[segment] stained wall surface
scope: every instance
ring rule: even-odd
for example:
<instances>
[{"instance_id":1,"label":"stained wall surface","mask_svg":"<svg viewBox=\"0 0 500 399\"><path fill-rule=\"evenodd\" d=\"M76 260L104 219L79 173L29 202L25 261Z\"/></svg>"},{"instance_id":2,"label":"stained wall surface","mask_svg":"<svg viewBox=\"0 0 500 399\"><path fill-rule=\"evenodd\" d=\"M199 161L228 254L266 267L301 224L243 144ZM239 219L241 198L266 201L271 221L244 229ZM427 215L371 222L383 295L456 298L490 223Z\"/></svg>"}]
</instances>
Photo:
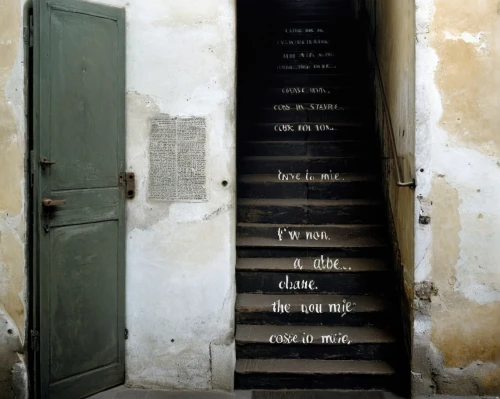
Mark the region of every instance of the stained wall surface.
<instances>
[{"instance_id":1,"label":"stained wall surface","mask_svg":"<svg viewBox=\"0 0 500 399\"><path fill-rule=\"evenodd\" d=\"M126 321L129 337L126 342L127 384L132 386L184 389L232 389L234 364L234 335L233 326L235 291L234 272L235 260L235 6L232 0L186 0L182 1L144 0L101 0L97 2L125 8L127 16L127 169L136 173L137 197L127 203L127 286ZM24 389L26 384L25 334L27 321L26 204L25 166L27 134L25 118L25 86L23 23L26 19L24 1L7 1L0 1L0 164L2 170L0 197L0 399L22 398L15 390ZM174 117L204 117L207 124L207 202L192 203L152 201L148 199L148 160L149 119L159 115Z\"/></svg>"},{"instance_id":2,"label":"stained wall surface","mask_svg":"<svg viewBox=\"0 0 500 399\"><path fill-rule=\"evenodd\" d=\"M392 237L395 251L394 266L398 274L401 291L401 307L403 314L407 348L410 353L412 315L411 306L414 294L414 236L415 214L415 191L411 188L397 186L398 178L403 183L411 182L416 176L415 159L415 0L389 0L385 1L365 0L358 0L355 5L361 20L365 25L371 44L368 49L368 56L374 65L378 64L380 73L375 70L376 125L382 143L384 158L383 162L385 191L388 202L388 216L392 225ZM393 141L396 147L397 159L394 155Z\"/></svg>"},{"instance_id":3,"label":"stained wall surface","mask_svg":"<svg viewBox=\"0 0 500 399\"><path fill-rule=\"evenodd\" d=\"M2 171L0 179L0 399L22 398L25 392L26 382L26 372L24 351L27 312L26 291L26 220L25 153L26 149L24 92L24 51L22 22L23 14L22 4L18 1L1 1L0 6L0 167Z\"/></svg>"},{"instance_id":4,"label":"stained wall surface","mask_svg":"<svg viewBox=\"0 0 500 399\"><path fill-rule=\"evenodd\" d=\"M417 142L416 165L425 172L419 174L417 207L426 202L432 223L416 227L416 258L415 279L424 296L416 295L415 308L414 391L418 393L434 392L459 395L500 395L500 266L500 191L498 184L500 177L500 3L496 0L416 0L417 24L416 49L417 59Z\"/></svg>"}]
</instances>

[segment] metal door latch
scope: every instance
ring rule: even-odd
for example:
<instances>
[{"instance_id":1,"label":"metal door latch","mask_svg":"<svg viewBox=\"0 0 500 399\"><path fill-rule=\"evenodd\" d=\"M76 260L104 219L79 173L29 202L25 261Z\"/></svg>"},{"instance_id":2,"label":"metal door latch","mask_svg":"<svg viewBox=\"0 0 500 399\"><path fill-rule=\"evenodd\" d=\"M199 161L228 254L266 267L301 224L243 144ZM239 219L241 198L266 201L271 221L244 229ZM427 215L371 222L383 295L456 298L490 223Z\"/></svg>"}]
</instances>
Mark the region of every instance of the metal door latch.
<instances>
[{"instance_id":1,"label":"metal door latch","mask_svg":"<svg viewBox=\"0 0 500 399\"><path fill-rule=\"evenodd\" d=\"M50 160L45 157L43 157L40 159L40 163L42 167L42 169L46 169L45 168L54 164L56 164L56 162Z\"/></svg>"},{"instance_id":2,"label":"metal door latch","mask_svg":"<svg viewBox=\"0 0 500 399\"><path fill-rule=\"evenodd\" d=\"M48 198L44 198L42 201L42 205L45 207L51 207L60 206L66 204L67 201L65 200L53 200Z\"/></svg>"}]
</instances>

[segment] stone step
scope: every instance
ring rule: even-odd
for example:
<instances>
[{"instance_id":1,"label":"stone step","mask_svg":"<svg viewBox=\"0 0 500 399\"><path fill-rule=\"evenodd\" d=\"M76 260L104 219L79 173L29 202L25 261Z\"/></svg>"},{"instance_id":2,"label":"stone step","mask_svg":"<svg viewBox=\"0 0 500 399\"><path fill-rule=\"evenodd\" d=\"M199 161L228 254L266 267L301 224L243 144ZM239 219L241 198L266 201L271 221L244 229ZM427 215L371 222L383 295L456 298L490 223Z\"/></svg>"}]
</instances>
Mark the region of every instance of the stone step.
<instances>
[{"instance_id":1,"label":"stone step","mask_svg":"<svg viewBox=\"0 0 500 399\"><path fill-rule=\"evenodd\" d=\"M366 272L373 273L388 273L389 269L385 260L372 258L332 258L324 256L300 258L301 272L324 273L362 273ZM295 264L297 258L240 258L237 260L236 267L237 272L258 272L288 272L297 271Z\"/></svg>"},{"instance_id":2,"label":"stone step","mask_svg":"<svg viewBox=\"0 0 500 399\"><path fill-rule=\"evenodd\" d=\"M346 36L357 38L362 38L362 33L357 29L357 24L350 18L337 18L333 21L312 20L308 18L304 20L296 19L286 19L282 20L275 18L271 20L263 17L259 22L259 29L256 29L255 24L247 18L240 17L238 26L239 32L239 37L246 37L255 35L259 37L267 36L272 37L280 36L284 37L309 36L337 38L342 38ZM251 13L257 11L254 6L246 9Z\"/></svg>"},{"instance_id":3,"label":"stone step","mask_svg":"<svg viewBox=\"0 0 500 399\"><path fill-rule=\"evenodd\" d=\"M330 326L334 325L343 326L371 326L375 325L385 327L393 323L395 307L388 298L378 295L345 295L325 294L321 295L315 294L258 294L238 293L236 303L236 320L238 324L273 325L321 325ZM344 313L337 312L338 308L349 304L349 311ZM322 312L309 312L311 306L315 307L321 305ZM279 305L290 305L289 311L280 311ZM334 311L330 312L330 305L334 306ZM303 311L302 306L306 307L307 312Z\"/></svg>"},{"instance_id":4,"label":"stone step","mask_svg":"<svg viewBox=\"0 0 500 399\"><path fill-rule=\"evenodd\" d=\"M332 223L341 224L365 224L382 223L384 220L384 210L381 201L367 200L325 200L291 199L282 200L278 199L240 199L238 202L238 221L244 223L277 223L310 224Z\"/></svg>"},{"instance_id":5,"label":"stone step","mask_svg":"<svg viewBox=\"0 0 500 399\"><path fill-rule=\"evenodd\" d=\"M373 326L388 327L394 324L396 306L387 298L375 295L314 295L310 294L304 295L293 294L295 295L238 294L236 298L236 320L237 324L258 325L296 325L349 326ZM321 313L309 312L310 306L321 305L326 310ZM342 312L342 305L355 304L349 307L349 312ZM282 311L281 305L290 305L287 311ZM329 311L332 304L332 312Z\"/></svg>"},{"instance_id":6,"label":"stone step","mask_svg":"<svg viewBox=\"0 0 500 399\"><path fill-rule=\"evenodd\" d=\"M290 247L313 248L332 248L361 247L365 248L380 247L386 247L386 235L385 226L381 225L326 225L272 224L244 223L238 223L237 228L237 246L252 247Z\"/></svg>"},{"instance_id":7,"label":"stone step","mask_svg":"<svg viewBox=\"0 0 500 399\"><path fill-rule=\"evenodd\" d=\"M359 156L341 156L337 157L319 156L248 156L240 157L238 164L239 172L245 174L276 174L282 180L296 180L303 181L317 177L309 174L319 174L318 178L330 181L334 180L343 181L342 173L355 173L372 171L377 170L380 160L374 156L360 154Z\"/></svg>"},{"instance_id":8,"label":"stone step","mask_svg":"<svg viewBox=\"0 0 500 399\"><path fill-rule=\"evenodd\" d=\"M318 294L325 293L351 295L358 294L383 294L387 293L388 289L387 285L392 281L392 276L380 272L374 273L331 273L318 276L310 273L302 273L299 271L295 271L284 274L280 272L236 272L236 280L239 293L255 293L278 294L284 292L291 294L307 293L314 294Z\"/></svg>"},{"instance_id":9,"label":"stone step","mask_svg":"<svg viewBox=\"0 0 500 399\"><path fill-rule=\"evenodd\" d=\"M348 88L340 88L333 86L284 86L280 87L275 87L259 90L248 91L246 96L242 99L243 104L259 104L263 103L272 106L276 104L289 103L330 103L337 104L348 107L358 107L367 105L369 99L368 90Z\"/></svg>"},{"instance_id":10,"label":"stone step","mask_svg":"<svg viewBox=\"0 0 500 399\"><path fill-rule=\"evenodd\" d=\"M286 359L238 359L236 363L235 378L236 385L241 389L297 389L345 389L354 390L393 389L397 384L396 370L387 362L379 361L335 360Z\"/></svg>"},{"instance_id":11,"label":"stone step","mask_svg":"<svg viewBox=\"0 0 500 399\"><path fill-rule=\"evenodd\" d=\"M301 346L314 345L351 345L367 343L386 344L394 344L396 340L393 333L386 329L371 327L353 327L345 326L341 328L337 328L330 326L299 326L287 325L283 326L277 325L244 325L238 324L236 330L236 334L235 339L238 344L266 344L281 345L297 345ZM285 337L285 341L276 340L271 340L272 335L284 337L287 333L290 336L295 336L298 338L287 342ZM312 339L305 341L302 339L304 334L312 336Z\"/></svg>"},{"instance_id":12,"label":"stone step","mask_svg":"<svg viewBox=\"0 0 500 399\"><path fill-rule=\"evenodd\" d=\"M279 141L252 141L242 142L239 151L239 155L256 156L280 156L286 154L289 156L317 156L322 157L329 156L334 157L345 156L349 157L354 156L365 156L376 152L378 143L374 140L370 141L369 140L317 141L288 141L283 140Z\"/></svg>"},{"instance_id":13,"label":"stone step","mask_svg":"<svg viewBox=\"0 0 500 399\"><path fill-rule=\"evenodd\" d=\"M293 180L284 181L279 179L278 174L267 175L265 174L254 174L240 175L238 178L238 194L239 198L295 199L324 199L328 200L345 199L380 199L382 194L380 176L373 174L346 174L339 175L340 180L322 180L320 175L313 174L315 181Z\"/></svg>"},{"instance_id":14,"label":"stone step","mask_svg":"<svg viewBox=\"0 0 500 399\"><path fill-rule=\"evenodd\" d=\"M356 73L327 73L310 75L306 74L293 74L275 73L267 76L255 76L250 80L246 78L248 85L251 81L252 86L257 87L278 87L289 85L318 86L334 86L340 88L365 87L369 84L369 80L364 75L360 75ZM256 85L253 83L255 82L259 83Z\"/></svg>"},{"instance_id":15,"label":"stone step","mask_svg":"<svg viewBox=\"0 0 500 399\"><path fill-rule=\"evenodd\" d=\"M293 106L286 104L278 104L273 108L252 109L252 108L241 109L239 113L240 117L244 120L250 120L263 123L280 123L284 124L295 123L338 124L350 126L370 126L372 120L367 111L368 110L364 110L342 107L338 109L318 110L313 110L309 108L297 109L295 103ZM334 108L334 104L325 104L325 107Z\"/></svg>"},{"instance_id":16,"label":"stone step","mask_svg":"<svg viewBox=\"0 0 500 399\"><path fill-rule=\"evenodd\" d=\"M246 123L243 121L239 121L238 125L240 133L238 137L238 142L247 141L354 141L359 141L364 140L374 142L375 136L371 129L363 123L331 123L290 122L284 123L280 122L276 123Z\"/></svg>"}]
</instances>

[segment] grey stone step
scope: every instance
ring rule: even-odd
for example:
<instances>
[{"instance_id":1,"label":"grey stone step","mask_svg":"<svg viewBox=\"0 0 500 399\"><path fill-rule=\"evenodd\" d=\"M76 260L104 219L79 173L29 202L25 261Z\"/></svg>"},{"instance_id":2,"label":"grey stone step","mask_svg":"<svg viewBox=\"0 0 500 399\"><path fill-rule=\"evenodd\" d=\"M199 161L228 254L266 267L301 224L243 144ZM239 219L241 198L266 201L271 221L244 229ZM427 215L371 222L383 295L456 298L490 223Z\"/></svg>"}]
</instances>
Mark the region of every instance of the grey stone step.
<instances>
[{"instance_id":1,"label":"grey stone step","mask_svg":"<svg viewBox=\"0 0 500 399\"><path fill-rule=\"evenodd\" d=\"M298 336L297 345L324 345L325 341L322 337L328 336L332 337L332 341L326 340L329 345L348 345L366 343L377 343L392 344L396 342L394 335L388 330L374 327L353 327L345 326L341 327L323 326L291 326L269 325L237 325L235 338L237 343L242 344L269 344L270 337L274 335L294 335ZM332 343L334 337L343 335L348 338L344 341ZM303 342L302 337L304 334L313 336L313 340L309 343Z\"/></svg>"},{"instance_id":2,"label":"grey stone step","mask_svg":"<svg viewBox=\"0 0 500 399\"><path fill-rule=\"evenodd\" d=\"M312 325L335 326L379 326L384 328L393 324L395 305L388 299L379 295L344 295L324 294L320 295L314 294L239 294L236 299L236 320L238 324L261 325L265 324L274 325ZM308 310L311 305L320 306L329 312L313 312L305 313L302 308L303 304ZM349 312L337 312L337 307L349 303ZM278 311L278 305L291 305L287 312ZM335 305L334 312L330 312L330 304ZM273 303L276 308L273 309Z\"/></svg>"},{"instance_id":3,"label":"grey stone step","mask_svg":"<svg viewBox=\"0 0 500 399\"><path fill-rule=\"evenodd\" d=\"M325 257L321 258L301 258L300 263L303 268L299 270L303 272L326 273L352 273L375 272L385 273L389 271L386 261L379 259L350 258L332 259ZM236 271L256 271L289 272L298 271L294 266L295 258L238 258L236 265ZM314 266L315 261L317 261L317 267Z\"/></svg>"},{"instance_id":4,"label":"grey stone step","mask_svg":"<svg viewBox=\"0 0 500 399\"><path fill-rule=\"evenodd\" d=\"M273 308L272 304L278 301L282 303L290 304L290 313L301 313L301 305L321 304L327 309L330 304L342 304L344 299L353 304L352 309L352 313L375 313L388 311L392 306L388 299L380 296L372 295L353 295L349 296L326 294L319 295L309 294L298 295L298 294L291 295L281 294L268 295L264 294L238 294L236 302L236 311L241 313L272 312Z\"/></svg>"},{"instance_id":5,"label":"grey stone step","mask_svg":"<svg viewBox=\"0 0 500 399\"><path fill-rule=\"evenodd\" d=\"M237 230L237 246L268 247L300 247L305 248L366 247L370 248L375 247L386 247L385 237L386 235L385 226L379 225L279 225L252 223L238 223ZM282 240L280 240L280 232Z\"/></svg>"},{"instance_id":6,"label":"grey stone step","mask_svg":"<svg viewBox=\"0 0 500 399\"><path fill-rule=\"evenodd\" d=\"M355 375L364 374L381 376L386 375L395 375L395 369L386 362L364 361L334 361L302 359L270 359L266 360L252 359L239 359L236 363L236 373L243 374L259 373L272 374L311 375L315 375L319 374L332 376L349 375L347 374Z\"/></svg>"},{"instance_id":7,"label":"grey stone step","mask_svg":"<svg viewBox=\"0 0 500 399\"><path fill-rule=\"evenodd\" d=\"M380 199L382 194L380 177L374 174L364 173L355 174L351 173L340 174L341 180L330 180L332 181L321 180L321 175L314 175L315 181L280 180L277 174L255 174L239 175L238 180L238 194L239 198L307 199L331 200L338 199Z\"/></svg>"},{"instance_id":8,"label":"grey stone step","mask_svg":"<svg viewBox=\"0 0 500 399\"><path fill-rule=\"evenodd\" d=\"M382 223L384 220L384 210L381 201L369 200L320 200L298 199L276 200L278 199L240 199L238 202L238 221L246 223L281 223L304 224L324 224L328 223L345 224L371 224Z\"/></svg>"}]
</instances>

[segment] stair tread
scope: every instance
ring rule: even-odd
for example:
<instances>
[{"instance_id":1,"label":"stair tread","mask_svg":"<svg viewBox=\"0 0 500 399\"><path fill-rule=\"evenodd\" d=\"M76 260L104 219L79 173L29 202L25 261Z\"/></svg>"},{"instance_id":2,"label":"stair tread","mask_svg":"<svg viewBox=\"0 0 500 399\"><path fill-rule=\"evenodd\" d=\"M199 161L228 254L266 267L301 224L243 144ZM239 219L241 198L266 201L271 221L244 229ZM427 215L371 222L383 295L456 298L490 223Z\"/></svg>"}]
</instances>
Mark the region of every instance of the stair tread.
<instances>
[{"instance_id":1,"label":"stair tread","mask_svg":"<svg viewBox=\"0 0 500 399\"><path fill-rule=\"evenodd\" d=\"M329 335L343 334L347 335L350 344L365 343L396 343L395 335L388 330L374 327L323 326L313 326L309 325L305 326L275 325L237 325L236 330L236 342L250 344L252 343L269 344L269 340L272 335L281 335L286 334L297 335L299 338L297 344L304 345L301 339L304 333L312 335L315 339L309 344L322 344L322 336ZM336 345L334 344L328 343L328 345Z\"/></svg>"},{"instance_id":2,"label":"stair tread","mask_svg":"<svg viewBox=\"0 0 500 399\"><path fill-rule=\"evenodd\" d=\"M248 174L238 176L238 182L253 183L275 183L298 184L323 184L340 183L351 182L374 181L378 180L379 176L375 174L351 173L341 173L340 175L343 180L320 180L321 173L312 173L309 175L315 177L315 180L281 180L278 178L278 174Z\"/></svg>"},{"instance_id":3,"label":"stair tread","mask_svg":"<svg viewBox=\"0 0 500 399\"><path fill-rule=\"evenodd\" d=\"M393 375L397 372L389 363L381 361L343 360L321 360L299 359L237 359L235 371L239 374L264 373L269 374L295 374L300 375L307 374L311 375L315 374L332 375L358 374L381 375Z\"/></svg>"},{"instance_id":4,"label":"stair tread","mask_svg":"<svg viewBox=\"0 0 500 399\"><path fill-rule=\"evenodd\" d=\"M356 241L352 240L348 242L336 242L332 240L328 241L314 241L314 242L302 240L290 241L282 241L280 242L275 239L254 237L237 237L237 247L269 247L292 248L306 248L310 249L317 248L334 248L338 247L342 248L347 247L353 247L357 248L368 247L385 247L385 245L376 239L360 239Z\"/></svg>"},{"instance_id":5,"label":"stair tread","mask_svg":"<svg viewBox=\"0 0 500 399\"><path fill-rule=\"evenodd\" d=\"M265 125L273 126L278 124L297 125L330 125L334 125L338 127L363 127L367 128L369 125L365 122L349 121L333 120L326 120L322 121L286 121L288 122L278 121L256 122L252 124L259 126ZM314 133L324 133L333 132L336 130L326 130L324 131L318 131ZM313 133L310 131L304 131L301 133ZM288 111L291 112L304 112L302 111ZM288 132L283 132L284 135Z\"/></svg>"},{"instance_id":6,"label":"stair tread","mask_svg":"<svg viewBox=\"0 0 500 399\"><path fill-rule=\"evenodd\" d=\"M355 304L352 310L352 313L380 312L389 310L391 307L389 300L383 297L374 295L347 295L315 294L237 294L236 307L237 312L268 312L272 311L272 303L278 300L291 305L290 313L301 313L301 304L321 304L325 306L334 303L341 303L344 299Z\"/></svg>"},{"instance_id":7,"label":"stair tread","mask_svg":"<svg viewBox=\"0 0 500 399\"><path fill-rule=\"evenodd\" d=\"M319 258L301 258L302 269L295 269L294 264L295 258L237 258L236 271L263 271L286 272L306 272L329 273L343 273L374 272L387 272L389 269L386 262L381 259L347 258L339 259L338 265L339 269L332 268L331 270L325 269L314 269L314 260ZM336 258L331 261L335 262Z\"/></svg>"},{"instance_id":8,"label":"stair tread","mask_svg":"<svg viewBox=\"0 0 500 399\"><path fill-rule=\"evenodd\" d=\"M323 146L336 145L343 146L351 144L362 145L373 145L377 143L374 137L373 141L369 141L365 139L361 140L354 140L350 139L342 140L321 140L323 141L315 140L308 141L306 140L249 140L245 141L245 144L253 144L272 145L277 144L284 145L282 144L297 145L319 145Z\"/></svg>"},{"instance_id":9,"label":"stair tread","mask_svg":"<svg viewBox=\"0 0 500 399\"><path fill-rule=\"evenodd\" d=\"M297 155L291 156L275 156L277 155L269 156L268 155L262 156L255 155L249 156L245 156L239 158L242 160L246 160L265 161L269 160L284 161L312 160L319 160L340 159L359 158L363 159L370 158L376 158L376 156L374 155L370 157L365 154L358 154L360 155L338 156L315 156L303 155L295 156Z\"/></svg>"},{"instance_id":10,"label":"stair tread","mask_svg":"<svg viewBox=\"0 0 500 399\"><path fill-rule=\"evenodd\" d=\"M276 199L259 199L245 198L238 200L238 205L268 206L281 206L285 207L306 206L334 207L339 206L377 206L382 205L382 201L373 200L355 199L333 200L298 199L288 199L284 200Z\"/></svg>"}]
</instances>

